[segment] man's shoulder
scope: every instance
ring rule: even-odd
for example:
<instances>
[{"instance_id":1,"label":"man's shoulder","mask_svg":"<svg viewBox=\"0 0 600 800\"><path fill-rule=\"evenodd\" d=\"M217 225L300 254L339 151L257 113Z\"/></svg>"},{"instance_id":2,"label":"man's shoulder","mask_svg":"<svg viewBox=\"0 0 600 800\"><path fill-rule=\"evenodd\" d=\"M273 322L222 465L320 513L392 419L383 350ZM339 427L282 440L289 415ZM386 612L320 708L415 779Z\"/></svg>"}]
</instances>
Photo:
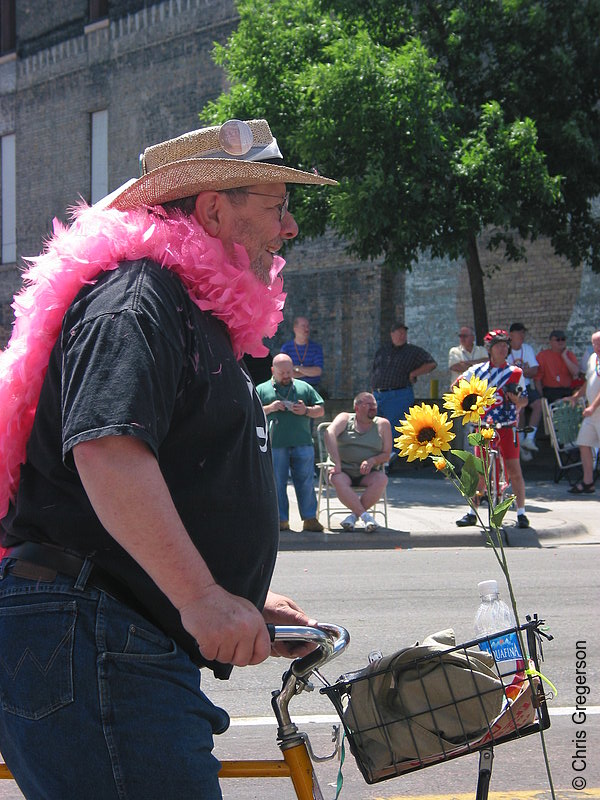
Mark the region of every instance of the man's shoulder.
<instances>
[{"instance_id":1,"label":"man's shoulder","mask_svg":"<svg viewBox=\"0 0 600 800\"><path fill-rule=\"evenodd\" d=\"M535 358L535 351L532 345L526 342L524 342L522 346L523 352L528 354L529 355L533 355Z\"/></svg>"},{"instance_id":2,"label":"man's shoulder","mask_svg":"<svg viewBox=\"0 0 600 800\"><path fill-rule=\"evenodd\" d=\"M427 359L427 361L432 361L434 360L430 353L424 348L418 345L411 343L407 343L404 347L409 348L407 352Z\"/></svg>"},{"instance_id":3,"label":"man's shoulder","mask_svg":"<svg viewBox=\"0 0 600 800\"><path fill-rule=\"evenodd\" d=\"M283 353L289 354L290 351L293 351L294 341L293 339L287 341L282 344L280 348L280 352Z\"/></svg>"},{"instance_id":4,"label":"man's shoulder","mask_svg":"<svg viewBox=\"0 0 600 800\"><path fill-rule=\"evenodd\" d=\"M272 381L268 380L257 385L256 390L259 396L268 394L274 392Z\"/></svg>"},{"instance_id":5,"label":"man's shoulder","mask_svg":"<svg viewBox=\"0 0 600 800\"><path fill-rule=\"evenodd\" d=\"M150 319L164 319L166 315L180 315L181 305L191 304L188 293L176 274L149 259L144 258L134 261L120 262L116 268L102 272L93 283L87 285L81 289L65 316L65 324L71 325L73 319L83 322L97 318L103 315L129 311L149 315Z\"/></svg>"},{"instance_id":6,"label":"man's shoulder","mask_svg":"<svg viewBox=\"0 0 600 800\"><path fill-rule=\"evenodd\" d=\"M376 416L373 421L374 421L379 429L383 429L390 428L391 430L391 424L387 418L380 416Z\"/></svg>"},{"instance_id":7,"label":"man's shoulder","mask_svg":"<svg viewBox=\"0 0 600 800\"><path fill-rule=\"evenodd\" d=\"M335 426L346 425L350 419L350 418L354 416L352 412L339 412L334 418L330 424Z\"/></svg>"}]
</instances>

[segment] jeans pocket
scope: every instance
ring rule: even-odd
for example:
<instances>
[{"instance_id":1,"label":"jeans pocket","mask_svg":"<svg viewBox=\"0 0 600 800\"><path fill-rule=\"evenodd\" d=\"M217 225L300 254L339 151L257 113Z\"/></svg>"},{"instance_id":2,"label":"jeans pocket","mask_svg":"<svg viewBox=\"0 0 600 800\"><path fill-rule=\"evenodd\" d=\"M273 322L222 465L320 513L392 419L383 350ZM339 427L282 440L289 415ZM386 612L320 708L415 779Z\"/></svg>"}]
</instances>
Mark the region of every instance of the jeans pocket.
<instances>
[{"instance_id":1,"label":"jeans pocket","mask_svg":"<svg viewBox=\"0 0 600 800\"><path fill-rule=\"evenodd\" d=\"M18 605L0 608L0 702L3 710L26 719L38 720L65 706L73 701L73 649L75 625L77 612L75 601L63 602L45 602L27 605Z\"/></svg>"},{"instance_id":2,"label":"jeans pocket","mask_svg":"<svg viewBox=\"0 0 600 800\"><path fill-rule=\"evenodd\" d=\"M132 624L128 626L127 639L123 653L124 655L139 656L162 656L172 654L174 651L173 641L163 633L157 630L146 629L137 624Z\"/></svg>"}]
</instances>

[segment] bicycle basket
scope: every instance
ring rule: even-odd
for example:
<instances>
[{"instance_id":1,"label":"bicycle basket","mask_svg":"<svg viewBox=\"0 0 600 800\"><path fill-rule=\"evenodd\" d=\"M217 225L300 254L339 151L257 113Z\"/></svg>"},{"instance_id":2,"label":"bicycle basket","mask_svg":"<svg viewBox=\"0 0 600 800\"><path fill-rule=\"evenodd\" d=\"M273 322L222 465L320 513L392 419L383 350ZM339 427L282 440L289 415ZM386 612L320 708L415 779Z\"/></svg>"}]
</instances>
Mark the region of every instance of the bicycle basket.
<instances>
[{"instance_id":1,"label":"bicycle basket","mask_svg":"<svg viewBox=\"0 0 600 800\"><path fill-rule=\"evenodd\" d=\"M518 695L511 700L496 668L493 655L478 648L480 640L456 646L453 631L447 630L428 637L421 645L405 649L371 664L363 670L341 676L335 684L321 689L332 701L343 723L351 750L366 782L371 784L472 752L506 739L540 729L532 726L535 715L530 682L526 679L521 682ZM504 682L509 685L514 676L504 675Z\"/></svg>"}]
</instances>

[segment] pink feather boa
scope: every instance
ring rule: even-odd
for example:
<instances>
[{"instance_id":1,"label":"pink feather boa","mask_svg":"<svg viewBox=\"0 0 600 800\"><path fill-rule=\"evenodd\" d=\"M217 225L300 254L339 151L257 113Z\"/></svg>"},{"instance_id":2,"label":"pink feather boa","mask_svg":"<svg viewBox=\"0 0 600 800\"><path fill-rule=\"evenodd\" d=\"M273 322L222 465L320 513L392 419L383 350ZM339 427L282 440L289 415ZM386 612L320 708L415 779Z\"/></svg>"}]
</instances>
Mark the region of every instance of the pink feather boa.
<instances>
[{"instance_id":1,"label":"pink feather boa","mask_svg":"<svg viewBox=\"0 0 600 800\"><path fill-rule=\"evenodd\" d=\"M209 311L226 324L236 359L244 355L265 356L268 352L261 339L273 337L282 318L285 296L280 272L285 262L278 256L274 257L268 287L260 282L251 270L245 249L236 245L236 265L228 260L220 241L209 236L195 219L178 214L167 215L157 208L152 215L145 210L124 212L85 206L75 210L70 228L54 219L54 234L41 256L28 260L31 265L24 275L24 287L14 300L15 322L9 345L0 355L0 517L4 517L17 491L21 464L25 461L27 444L51 351L59 335L64 314L83 285L92 282L103 271L115 269L119 262L148 258L175 272L185 286L193 302L204 311Z\"/></svg>"}]
</instances>

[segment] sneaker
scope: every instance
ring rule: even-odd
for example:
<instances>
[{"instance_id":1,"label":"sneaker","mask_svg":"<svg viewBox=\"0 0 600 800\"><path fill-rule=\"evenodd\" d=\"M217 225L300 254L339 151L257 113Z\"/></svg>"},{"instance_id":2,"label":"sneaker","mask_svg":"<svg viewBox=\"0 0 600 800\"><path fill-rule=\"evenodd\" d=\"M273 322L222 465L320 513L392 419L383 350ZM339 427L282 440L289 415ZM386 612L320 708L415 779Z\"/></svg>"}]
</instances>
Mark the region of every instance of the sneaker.
<instances>
[{"instance_id":1,"label":"sneaker","mask_svg":"<svg viewBox=\"0 0 600 800\"><path fill-rule=\"evenodd\" d=\"M280 520L279 526L279 530L282 531L286 531L290 529L289 522L286 520Z\"/></svg>"},{"instance_id":2,"label":"sneaker","mask_svg":"<svg viewBox=\"0 0 600 800\"><path fill-rule=\"evenodd\" d=\"M379 527L378 524L372 516L368 513L364 512L361 516L364 526L365 531L369 533L375 530Z\"/></svg>"},{"instance_id":3,"label":"sneaker","mask_svg":"<svg viewBox=\"0 0 600 800\"><path fill-rule=\"evenodd\" d=\"M538 452L539 450L536 444L534 439L528 436L523 439L521 443L521 447L533 452Z\"/></svg>"},{"instance_id":4,"label":"sneaker","mask_svg":"<svg viewBox=\"0 0 600 800\"><path fill-rule=\"evenodd\" d=\"M530 523L526 515L524 513L522 514L517 515L517 522L516 524L518 528L520 528L525 529L530 527Z\"/></svg>"},{"instance_id":5,"label":"sneaker","mask_svg":"<svg viewBox=\"0 0 600 800\"><path fill-rule=\"evenodd\" d=\"M353 531L357 520L357 517L352 513L344 519L341 524L342 528L347 531Z\"/></svg>"},{"instance_id":6,"label":"sneaker","mask_svg":"<svg viewBox=\"0 0 600 800\"><path fill-rule=\"evenodd\" d=\"M303 530L313 532L323 532L324 528L322 524L315 518L310 518L303 521Z\"/></svg>"},{"instance_id":7,"label":"sneaker","mask_svg":"<svg viewBox=\"0 0 600 800\"><path fill-rule=\"evenodd\" d=\"M457 519L455 524L459 527L463 527L476 526L477 524L477 516L473 513L466 513L463 517L458 520Z\"/></svg>"},{"instance_id":8,"label":"sneaker","mask_svg":"<svg viewBox=\"0 0 600 800\"><path fill-rule=\"evenodd\" d=\"M520 450L520 460L526 463L532 461L533 457L532 452L526 449L522 443Z\"/></svg>"}]
</instances>

